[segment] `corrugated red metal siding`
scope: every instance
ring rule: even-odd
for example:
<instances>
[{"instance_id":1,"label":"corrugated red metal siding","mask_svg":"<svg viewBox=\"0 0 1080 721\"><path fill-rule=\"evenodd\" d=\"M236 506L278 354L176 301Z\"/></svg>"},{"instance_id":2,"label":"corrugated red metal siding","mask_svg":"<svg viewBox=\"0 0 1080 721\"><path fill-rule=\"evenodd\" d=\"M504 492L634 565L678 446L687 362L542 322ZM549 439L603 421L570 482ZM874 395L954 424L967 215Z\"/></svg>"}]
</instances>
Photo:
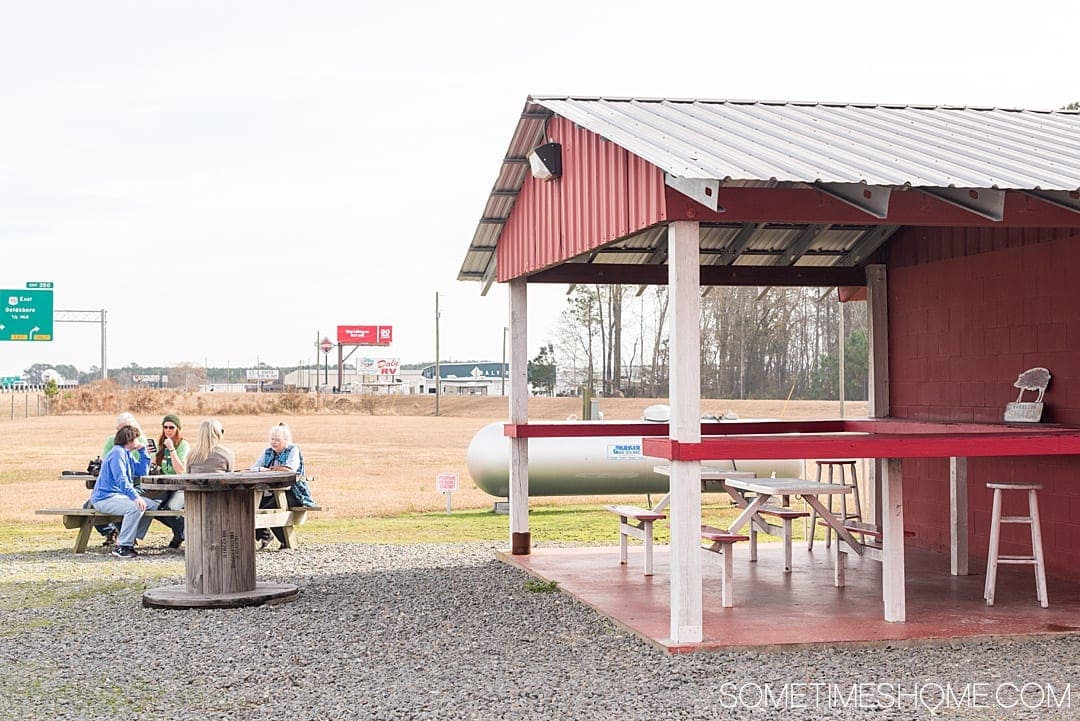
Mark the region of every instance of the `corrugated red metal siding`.
<instances>
[{"instance_id":1,"label":"corrugated red metal siding","mask_svg":"<svg viewBox=\"0 0 1080 721\"><path fill-rule=\"evenodd\" d=\"M920 264L1000 250L1072 236L1077 232L1075 228L997 227L908 227L896 236L896 241L892 245L889 262L890 268Z\"/></svg>"},{"instance_id":2,"label":"corrugated red metal siding","mask_svg":"<svg viewBox=\"0 0 1080 721\"><path fill-rule=\"evenodd\" d=\"M583 254L665 219L663 175L659 169L598 136L556 116L548 124L548 140L562 144L563 176L558 180L540 181L528 176L500 239L497 251L499 281L504 282Z\"/></svg>"},{"instance_id":3,"label":"corrugated red metal siding","mask_svg":"<svg viewBox=\"0 0 1080 721\"><path fill-rule=\"evenodd\" d=\"M1071 275L1080 264L1080 230L912 229L902 231L889 246L890 408L895 417L941 420L1000 422L1005 405L1018 397L1012 384L1019 372L1038 365L1049 368L1053 377L1045 398L1044 422L1080 423L1080 286ZM977 458L969 461L969 540L974 572L978 573L987 553L991 495L984 485L990 481L1037 481L1045 486L1039 497L1047 565L1051 576L1080 578L1080 457ZM940 551L948 547L948 460L904 461L905 515L916 544ZM1002 553L1023 553L1031 544L1026 526L1003 527Z\"/></svg>"}]
</instances>

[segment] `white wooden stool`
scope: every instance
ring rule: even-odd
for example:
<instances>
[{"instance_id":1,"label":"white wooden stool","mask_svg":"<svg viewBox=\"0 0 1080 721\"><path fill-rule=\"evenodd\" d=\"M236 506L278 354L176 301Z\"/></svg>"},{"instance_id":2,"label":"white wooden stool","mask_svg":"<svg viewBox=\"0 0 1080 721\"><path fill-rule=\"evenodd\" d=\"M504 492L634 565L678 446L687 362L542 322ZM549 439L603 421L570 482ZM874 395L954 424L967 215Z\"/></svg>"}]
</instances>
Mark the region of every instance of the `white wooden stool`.
<instances>
[{"instance_id":1,"label":"white wooden stool","mask_svg":"<svg viewBox=\"0 0 1080 721\"><path fill-rule=\"evenodd\" d=\"M836 515L846 522L850 520L863 521L861 504L855 460L847 459L843 460L817 460L816 482L823 482L822 475L823 468L827 468L827 478L824 482L831 483L837 483L852 487L853 509L850 513L847 506L846 493L838 500L841 505L840 513ZM815 531L819 520L816 510L812 510L809 522L809 528L807 532L808 550L813 550ZM826 548L830 547L833 533L833 529L822 521L825 526ZM831 493L828 497L828 511L833 512L833 497ZM838 478L834 479L834 469L838 470Z\"/></svg>"},{"instance_id":2,"label":"white wooden stool","mask_svg":"<svg viewBox=\"0 0 1080 721\"><path fill-rule=\"evenodd\" d=\"M994 490L991 526L984 595L987 605L993 606L996 585L997 565L1002 564L1035 565L1037 598L1043 608L1049 607L1046 587L1044 558L1041 540L1041 530L1038 510L1037 491L1043 487L1039 484L1027 483L988 483L986 487ZM1032 555L1003 555L999 554L1000 527L1002 523L1021 523L1030 525L1032 544ZM1027 516L1002 516L1002 491L1027 491L1029 512Z\"/></svg>"}]
</instances>

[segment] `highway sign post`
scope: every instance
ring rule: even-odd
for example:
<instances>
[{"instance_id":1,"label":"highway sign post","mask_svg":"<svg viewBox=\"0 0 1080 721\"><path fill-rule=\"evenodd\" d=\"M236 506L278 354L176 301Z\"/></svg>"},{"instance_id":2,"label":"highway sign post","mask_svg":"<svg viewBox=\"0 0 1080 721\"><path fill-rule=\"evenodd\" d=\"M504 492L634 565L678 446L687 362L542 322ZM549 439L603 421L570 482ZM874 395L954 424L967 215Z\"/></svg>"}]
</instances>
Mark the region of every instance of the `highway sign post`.
<instances>
[{"instance_id":1,"label":"highway sign post","mask_svg":"<svg viewBox=\"0 0 1080 721\"><path fill-rule=\"evenodd\" d=\"M53 341L53 291L50 283L27 283L28 289L0 289L0 300L3 304L0 316L0 341Z\"/></svg>"},{"instance_id":2,"label":"highway sign post","mask_svg":"<svg viewBox=\"0 0 1080 721\"><path fill-rule=\"evenodd\" d=\"M328 385L328 354L333 347L333 343L329 338L324 336L320 343L320 348L324 355L324 385Z\"/></svg>"}]
</instances>

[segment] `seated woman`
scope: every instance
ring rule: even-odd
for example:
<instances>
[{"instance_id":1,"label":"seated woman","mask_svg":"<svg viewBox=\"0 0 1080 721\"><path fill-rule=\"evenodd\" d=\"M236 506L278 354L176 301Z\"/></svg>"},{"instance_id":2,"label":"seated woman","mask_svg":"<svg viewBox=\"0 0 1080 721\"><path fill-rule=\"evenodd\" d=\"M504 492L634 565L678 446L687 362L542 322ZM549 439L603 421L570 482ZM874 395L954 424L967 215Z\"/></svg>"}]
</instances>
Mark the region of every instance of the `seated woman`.
<instances>
[{"instance_id":1,"label":"seated woman","mask_svg":"<svg viewBox=\"0 0 1080 721\"><path fill-rule=\"evenodd\" d=\"M177 414L167 414L162 421L162 432L157 443L157 451L153 461L161 470L162 475L184 474L186 470L185 463L189 450L189 443L183 438L181 422ZM181 546L184 536L184 517L158 518L161 522L172 530L173 536L168 547L175 550ZM169 491L159 502L159 508L170 510L182 510L184 506L184 490Z\"/></svg>"},{"instance_id":2,"label":"seated woman","mask_svg":"<svg viewBox=\"0 0 1080 721\"><path fill-rule=\"evenodd\" d=\"M132 558L138 555L134 549L136 537L143 538L151 520L143 515L145 511L155 509L158 502L140 495L134 485L134 478L147 474L150 463L150 455L142 449L146 447L140 442L140 432L136 427L128 425L120 428L114 438L114 444L104 459L90 499L94 508L102 512L123 517L118 539L112 555L122 558ZM133 456L133 451L142 451L137 461Z\"/></svg>"},{"instance_id":3,"label":"seated woman","mask_svg":"<svg viewBox=\"0 0 1080 721\"><path fill-rule=\"evenodd\" d=\"M125 426L131 426L137 429L141 428L134 415L129 412L123 412L117 416L115 429L107 438L103 445L103 449L98 457L98 461L107 456L110 450L114 447L115 439L115 433ZM113 523L95 525L95 529L104 537L103 546L114 546L118 536L118 530ZM144 454L137 451L132 453L134 461L139 461ZM88 498L82 508L92 508L92 500ZM146 441L140 430L139 441L142 445L146 446ZM96 472L88 470L96 476L100 471L100 462Z\"/></svg>"},{"instance_id":4,"label":"seated woman","mask_svg":"<svg viewBox=\"0 0 1080 721\"><path fill-rule=\"evenodd\" d=\"M269 447L265 449L261 458L252 468L253 471L262 469L292 471L297 474L296 482L284 492L288 507L316 505L307 486L303 456L299 447L293 444L291 431L286 424L281 423L270 428L269 439ZM270 530L283 547L285 542L284 530L280 527L269 529L258 529L255 534L259 549L265 549L271 541ZM259 508L275 508L276 504L273 492L265 492Z\"/></svg>"},{"instance_id":5,"label":"seated woman","mask_svg":"<svg viewBox=\"0 0 1080 721\"><path fill-rule=\"evenodd\" d=\"M224 434L224 429L220 421L213 419L208 419L201 422L198 433L198 437L187 456L187 473L196 473L229 472L234 471L235 457L232 451L220 444Z\"/></svg>"}]
</instances>

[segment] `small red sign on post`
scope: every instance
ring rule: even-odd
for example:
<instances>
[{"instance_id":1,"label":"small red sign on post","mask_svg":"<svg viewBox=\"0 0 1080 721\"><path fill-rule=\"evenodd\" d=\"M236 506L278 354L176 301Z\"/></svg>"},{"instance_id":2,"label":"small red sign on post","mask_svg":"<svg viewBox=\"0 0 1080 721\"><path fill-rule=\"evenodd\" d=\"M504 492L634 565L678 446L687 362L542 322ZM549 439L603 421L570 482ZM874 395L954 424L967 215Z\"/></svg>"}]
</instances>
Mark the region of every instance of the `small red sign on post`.
<instances>
[{"instance_id":1,"label":"small red sign on post","mask_svg":"<svg viewBox=\"0 0 1080 721\"><path fill-rule=\"evenodd\" d=\"M320 343L320 348L323 353L329 353L333 346L333 344L328 337L324 337Z\"/></svg>"},{"instance_id":2,"label":"small red sign on post","mask_svg":"<svg viewBox=\"0 0 1080 721\"><path fill-rule=\"evenodd\" d=\"M444 494L446 498L446 510L447 514L452 513L452 493L458 490L458 473L442 472L437 474L436 479L436 489Z\"/></svg>"},{"instance_id":3,"label":"small red sign on post","mask_svg":"<svg viewBox=\"0 0 1080 721\"><path fill-rule=\"evenodd\" d=\"M438 473L436 477L436 491L444 493L454 492L458 490L458 474L445 472L443 473Z\"/></svg>"}]
</instances>

